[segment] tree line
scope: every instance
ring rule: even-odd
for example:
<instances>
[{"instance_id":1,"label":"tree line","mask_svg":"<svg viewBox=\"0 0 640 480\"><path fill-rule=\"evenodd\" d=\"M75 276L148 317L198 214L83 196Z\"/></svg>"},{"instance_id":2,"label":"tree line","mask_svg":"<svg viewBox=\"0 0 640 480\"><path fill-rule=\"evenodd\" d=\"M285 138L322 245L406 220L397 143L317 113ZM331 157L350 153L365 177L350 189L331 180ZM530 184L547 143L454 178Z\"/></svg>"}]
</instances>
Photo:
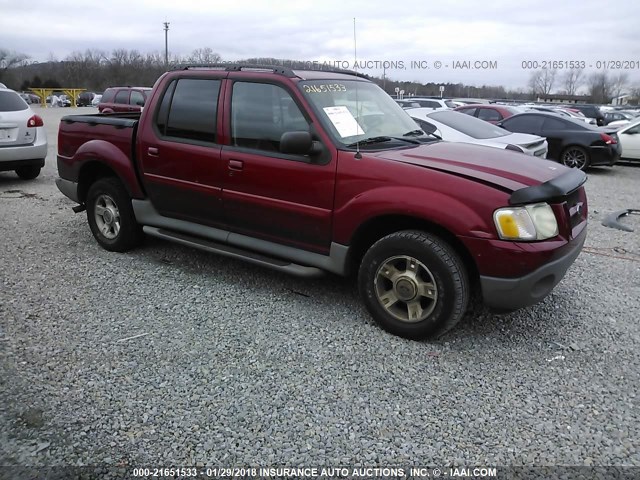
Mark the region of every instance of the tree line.
<instances>
[{"instance_id":1,"label":"tree line","mask_svg":"<svg viewBox=\"0 0 640 480\"><path fill-rule=\"evenodd\" d=\"M553 92L566 95L575 95L585 86L590 102L599 104L608 103L614 98L618 97L625 93L631 94L637 104L640 93L640 86L630 86L628 73L624 71L609 71L605 70L594 72L588 76L583 69L577 68L563 71L552 69L536 70L531 73L528 84L533 95L537 97L549 95Z\"/></svg>"},{"instance_id":2,"label":"tree line","mask_svg":"<svg viewBox=\"0 0 640 480\"><path fill-rule=\"evenodd\" d=\"M174 55L169 58L169 65L165 64L165 55L159 52L142 53L137 50L115 49L110 52L92 49L88 49L83 52L73 52L62 60L51 58L45 62L30 62L27 55L0 49L0 81L11 88L22 91L26 91L32 88L84 88L89 91L103 91L110 86L121 85L152 86L160 75L168 69L181 64L212 64L220 61L221 57L210 48L206 47L193 50L190 55L180 56Z\"/></svg>"},{"instance_id":3,"label":"tree line","mask_svg":"<svg viewBox=\"0 0 640 480\"><path fill-rule=\"evenodd\" d=\"M143 53L134 49L115 49L110 52L93 49L73 52L62 60L51 57L47 62L31 62L26 54L0 49L0 81L13 89L24 91L34 88L53 88L68 87L100 92L110 86L123 85L152 86L162 73L181 64L214 64L222 61L221 56L209 47L195 49L188 55L172 55L166 65L164 54L159 52ZM526 88L512 89L492 85L472 86L461 83L423 83L416 81L402 81L372 76L367 76L391 95L397 90L404 90L405 96L439 96L441 84L445 87L444 96L452 98L482 98L524 100L532 100L555 92L567 95L576 95L584 86L592 103L606 103L625 92L629 92L636 98L640 96L640 88L630 88L628 75L624 72L616 73L601 71L587 75L583 69L574 69L562 71L546 69L532 72ZM249 58L235 63L283 66L300 69L309 68L309 61L284 60L272 58Z\"/></svg>"}]
</instances>

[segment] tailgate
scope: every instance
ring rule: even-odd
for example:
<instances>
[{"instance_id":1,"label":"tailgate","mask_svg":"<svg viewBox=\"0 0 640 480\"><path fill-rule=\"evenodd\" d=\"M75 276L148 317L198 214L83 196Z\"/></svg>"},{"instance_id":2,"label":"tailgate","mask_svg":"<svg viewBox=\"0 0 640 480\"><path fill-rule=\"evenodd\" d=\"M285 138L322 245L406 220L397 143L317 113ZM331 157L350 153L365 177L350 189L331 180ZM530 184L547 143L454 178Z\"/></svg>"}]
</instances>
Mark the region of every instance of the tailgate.
<instances>
[{"instance_id":1,"label":"tailgate","mask_svg":"<svg viewBox=\"0 0 640 480\"><path fill-rule=\"evenodd\" d=\"M37 128L35 127L27 127L27 123L28 119L31 115L28 110L13 112L3 112L0 116L0 147L11 147L31 144L35 141Z\"/></svg>"}]
</instances>

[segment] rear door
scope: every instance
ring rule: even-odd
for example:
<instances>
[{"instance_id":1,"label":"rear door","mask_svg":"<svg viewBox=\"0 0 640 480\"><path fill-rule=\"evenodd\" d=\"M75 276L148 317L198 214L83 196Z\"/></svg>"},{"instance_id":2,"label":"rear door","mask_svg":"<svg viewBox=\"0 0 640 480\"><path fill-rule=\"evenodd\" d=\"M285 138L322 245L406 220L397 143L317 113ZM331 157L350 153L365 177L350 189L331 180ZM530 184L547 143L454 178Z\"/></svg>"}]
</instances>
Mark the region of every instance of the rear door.
<instances>
[{"instance_id":1,"label":"rear door","mask_svg":"<svg viewBox=\"0 0 640 480\"><path fill-rule=\"evenodd\" d=\"M161 215L217 227L222 226L222 213L221 190L223 168L220 159L221 148L218 131L218 104L223 73L175 79L166 85L155 107L153 114L145 117L144 132L139 135L139 148L144 184L151 202Z\"/></svg>"},{"instance_id":2,"label":"rear door","mask_svg":"<svg viewBox=\"0 0 640 480\"><path fill-rule=\"evenodd\" d=\"M325 148L325 155L312 159L307 155L282 154L279 150L279 144L282 133L290 131L313 131L298 95L282 85L258 81L243 81L239 79L229 84L230 101L227 122L230 126L228 145L223 148L222 160L226 168L223 195L226 222L231 231L321 253L329 252L331 240L331 225L336 169L335 153Z\"/></svg>"},{"instance_id":3,"label":"rear door","mask_svg":"<svg viewBox=\"0 0 640 480\"><path fill-rule=\"evenodd\" d=\"M112 109L115 112L125 112L129 111L129 101L130 93L129 89L121 89L123 90L118 90L116 94L114 99L114 103Z\"/></svg>"},{"instance_id":4,"label":"rear door","mask_svg":"<svg viewBox=\"0 0 640 480\"><path fill-rule=\"evenodd\" d=\"M561 119L548 117L543 120L542 135L546 137L548 142L549 151L554 153L554 159L558 159L560 153L565 146L567 136L569 131L569 124Z\"/></svg>"},{"instance_id":5,"label":"rear door","mask_svg":"<svg viewBox=\"0 0 640 480\"><path fill-rule=\"evenodd\" d=\"M145 103L145 98L141 90L131 90L130 94L129 103L129 111L141 111Z\"/></svg>"}]
</instances>

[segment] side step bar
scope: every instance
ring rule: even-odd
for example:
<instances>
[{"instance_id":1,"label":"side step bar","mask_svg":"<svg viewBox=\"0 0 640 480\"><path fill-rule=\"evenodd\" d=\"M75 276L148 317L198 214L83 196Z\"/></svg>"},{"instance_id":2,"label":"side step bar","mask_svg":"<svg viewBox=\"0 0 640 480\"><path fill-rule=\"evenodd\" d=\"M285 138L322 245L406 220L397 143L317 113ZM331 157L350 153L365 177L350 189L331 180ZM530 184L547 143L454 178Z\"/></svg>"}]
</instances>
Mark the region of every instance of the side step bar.
<instances>
[{"instance_id":1,"label":"side step bar","mask_svg":"<svg viewBox=\"0 0 640 480\"><path fill-rule=\"evenodd\" d=\"M148 226L143 226L144 233L156 237L209 252L247 261L251 263L283 272L289 274L302 277L316 277L321 276L325 273L317 268L300 265L276 258L267 256L257 253L186 234L165 229Z\"/></svg>"}]
</instances>

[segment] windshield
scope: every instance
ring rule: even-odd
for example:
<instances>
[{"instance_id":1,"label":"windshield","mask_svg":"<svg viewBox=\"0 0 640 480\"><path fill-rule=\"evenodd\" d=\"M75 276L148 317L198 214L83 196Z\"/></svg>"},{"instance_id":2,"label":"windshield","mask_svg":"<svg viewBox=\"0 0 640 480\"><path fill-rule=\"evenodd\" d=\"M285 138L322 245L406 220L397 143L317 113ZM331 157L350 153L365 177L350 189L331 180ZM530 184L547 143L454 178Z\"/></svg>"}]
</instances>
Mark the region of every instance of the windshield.
<instances>
[{"instance_id":1,"label":"windshield","mask_svg":"<svg viewBox=\"0 0 640 480\"><path fill-rule=\"evenodd\" d=\"M447 126L463 133L475 139L484 139L502 137L511 133L488 122L479 119L466 114L454 111L440 111L426 115L429 117Z\"/></svg>"},{"instance_id":2,"label":"windshield","mask_svg":"<svg viewBox=\"0 0 640 480\"><path fill-rule=\"evenodd\" d=\"M322 122L335 139L344 146L376 137L388 137L392 140L396 137L402 137L411 132L415 132L418 126L400 106L387 94L383 90L373 83L354 80L317 80L300 82L299 87L316 111ZM385 143L385 148L390 145Z\"/></svg>"}]
</instances>

